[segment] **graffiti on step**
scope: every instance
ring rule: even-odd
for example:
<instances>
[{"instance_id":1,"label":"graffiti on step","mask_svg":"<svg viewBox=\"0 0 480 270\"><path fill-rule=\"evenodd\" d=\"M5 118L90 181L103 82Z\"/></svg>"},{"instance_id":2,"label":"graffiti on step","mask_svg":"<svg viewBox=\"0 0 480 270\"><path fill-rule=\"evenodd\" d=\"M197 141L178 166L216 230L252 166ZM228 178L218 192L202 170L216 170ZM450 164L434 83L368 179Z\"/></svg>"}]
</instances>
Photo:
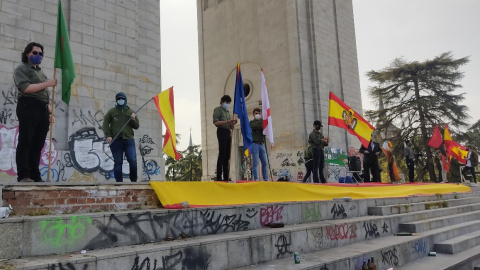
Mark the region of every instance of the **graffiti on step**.
<instances>
[{"instance_id":1,"label":"graffiti on step","mask_svg":"<svg viewBox=\"0 0 480 270\"><path fill-rule=\"evenodd\" d=\"M278 253L276 257L279 258L281 258L288 254L292 254L294 252L292 252L290 247L292 243L288 241L287 237L283 234L281 234L277 239L275 246L277 249Z\"/></svg>"},{"instance_id":2,"label":"graffiti on step","mask_svg":"<svg viewBox=\"0 0 480 270\"><path fill-rule=\"evenodd\" d=\"M397 250L394 246L392 249L385 250L381 250L382 262L385 265L391 265L398 266L399 262L399 259L397 254Z\"/></svg>"},{"instance_id":3,"label":"graffiti on step","mask_svg":"<svg viewBox=\"0 0 480 270\"><path fill-rule=\"evenodd\" d=\"M284 206L276 205L271 205L264 208L260 208L260 223L263 227L264 226L269 223L274 222L281 221L283 217L282 215L283 207Z\"/></svg>"},{"instance_id":4,"label":"graffiti on step","mask_svg":"<svg viewBox=\"0 0 480 270\"><path fill-rule=\"evenodd\" d=\"M413 250L413 254L414 253L426 254L427 252L427 245L426 240L422 239L418 239L420 240L415 241L412 246Z\"/></svg>"},{"instance_id":5,"label":"graffiti on step","mask_svg":"<svg viewBox=\"0 0 480 270\"><path fill-rule=\"evenodd\" d=\"M383 233L388 233L388 229L389 227L386 222L384 222L382 227L383 231Z\"/></svg>"},{"instance_id":6,"label":"graffiti on step","mask_svg":"<svg viewBox=\"0 0 480 270\"><path fill-rule=\"evenodd\" d=\"M331 209L331 214L333 214L333 218L347 218L347 215L345 211L345 207L343 205L335 203Z\"/></svg>"},{"instance_id":7,"label":"graffiti on step","mask_svg":"<svg viewBox=\"0 0 480 270\"><path fill-rule=\"evenodd\" d=\"M329 239L333 241L336 240L353 239L357 238L356 230L357 228L355 224L351 224L345 223L343 224L338 224L325 226L326 234Z\"/></svg>"},{"instance_id":8,"label":"graffiti on step","mask_svg":"<svg viewBox=\"0 0 480 270\"><path fill-rule=\"evenodd\" d=\"M376 238L380 237L380 233L378 232L377 225L371 222L364 222L362 227L364 228L365 232L365 239L370 238Z\"/></svg>"},{"instance_id":9,"label":"graffiti on step","mask_svg":"<svg viewBox=\"0 0 480 270\"><path fill-rule=\"evenodd\" d=\"M247 208L246 213L246 217L251 218L255 217L258 213L258 209L257 211L256 208L252 207L253 208Z\"/></svg>"},{"instance_id":10,"label":"graffiti on step","mask_svg":"<svg viewBox=\"0 0 480 270\"><path fill-rule=\"evenodd\" d=\"M204 234L211 234L247 230L252 222L246 218L241 214L233 214L229 215L221 212L206 210L207 211L189 212L176 212L165 214L154 214L147 212L135 214L131 213L124 215L111 214L106 223L99 219L92 220L92 224L98 229L98 234L90 240L84 249L91 249L106 248L116 246L122 243L135 244L139 244L169 240L173 240L179 237L189 237Z\"/></svg>"},{"instance_id":11,"label":"graffiti on step","mask_svg":"<svg viewBox=\"0 0 480 270\"><path fill-rule=\"evenodd\" d=\"M201 249L196 249L192 247L188 247L183 250L177 252L170 255L162 256L161 259L162 260L152 259L146 256L142 261L138 255L134 260L131 270L159 270L182 269L208 269L210 265L210 259L211 255Z\"/></svg>"},{"instance_id":12,"label":"graffiti on step","mask_svg":"<svg viewBox=\"0 0 480 270\"><path fill-rule=\"evenodd\" d=\"M48 270L83 270L87 270L88 268L88 264L85 264L81 267L77 267L73 264L69 262L64 264L61 263L49 265Z\"/></svg>"},{"instance_id":13,"label":"graffiti on step","mask_svg":"<svg viewBox=\"0 0 480 270\"><path fill-rule=\"evenodd\" d=\"M247 230L250 222L242 219L242 215L241 214L237 216L236 214L230 215L222 214L212 210L208 209L205 211L200 211L202 217L204 221L204 226L201 231L207 234L216 234L219 232L223 233L228 232L233 232L238 231Z\"/></svg>"},{"instance_id":14,"label":"graffiti on step","mask_svg":"<svg viewBox=\"0 0 480 270\"><path fill-rule=\"evenodd\" d=\"M315 230L313 234L314 238L313 243L314 241L314 246L316 249L320 249L322 246L323 234L323 230Z\"/></svg>"},{"instance_id":15,"label":"graffiti on step","mask_svg":"<svg viewBox=\"0 0 480 270\"><path fill-rule=\"evenodd\" d=\"M322 216L321 213L321 209L319 205L312 205L311 207L307 205L305 205L304 208L304 217L305 221L317 221L321 220Z\"/></svg>"},{"instance_id":16,"label":"graffiti on step","mask_svg":"<svg viewBox=\"0 0 480 270\"><path fill-rule=\"evenodd\" d=\"M43 241L55 247L61 247L65 244L68 246L74 245L78 239L83 239L87 227L92 224L92 220L87 216L73 216L69 219L57 218L53 220L44 220L40 221L41 232Z\"/></svg>"}]
</instances>

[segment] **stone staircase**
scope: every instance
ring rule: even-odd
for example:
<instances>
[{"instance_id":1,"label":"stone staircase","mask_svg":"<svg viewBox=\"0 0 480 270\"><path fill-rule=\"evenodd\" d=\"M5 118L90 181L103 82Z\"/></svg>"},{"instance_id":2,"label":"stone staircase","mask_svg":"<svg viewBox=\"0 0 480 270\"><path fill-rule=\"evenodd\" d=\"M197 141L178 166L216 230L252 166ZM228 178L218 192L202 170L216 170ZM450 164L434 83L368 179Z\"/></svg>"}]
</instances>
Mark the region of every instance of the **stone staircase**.
<instances>
[{"instance_id":1,"label":"stone staircase","mask_svg":"<svg viewBox=\"0 0 480 270\"><path fill-rule=\"evenodd\" d=\"M0 258L9 259L0 262L0 269L126 269L130 270L165 269L311 269L334 270L361 269L364 260L374 256L378 269L393 267L397 269L473 269L473 263L480 263L480 252L475 253L480 236L480 197L477 192L465 193L380 199L351 200L347 198L324 201L173 210L134 211L69 215L26 217L15 217L0 221ZM436 263L449 256L455 256L435 268L420 265L415 268L408 268L418 263ZM285 228L269 228L265 226L273 222L284 222ZM301 264L295 264L293 258L294 251L300 254ZM426 257L430 251L437 251L437 257Z\"/></svg>"}]
</instances>

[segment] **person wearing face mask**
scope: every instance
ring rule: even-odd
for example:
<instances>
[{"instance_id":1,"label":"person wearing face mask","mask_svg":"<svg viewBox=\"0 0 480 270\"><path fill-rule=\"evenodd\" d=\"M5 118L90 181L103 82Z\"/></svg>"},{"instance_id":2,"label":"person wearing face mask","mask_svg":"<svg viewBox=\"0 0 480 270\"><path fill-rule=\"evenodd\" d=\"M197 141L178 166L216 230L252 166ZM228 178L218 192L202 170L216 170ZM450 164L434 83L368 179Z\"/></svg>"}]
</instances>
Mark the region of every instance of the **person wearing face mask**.
<instances>
[{"instance_id":1,"label":"person wearing face mask","mask_svg":"<svg viewBox=\"0 0 480 270\"><path fill-rule=\"evenodd\" d=\"M477 183L477 181L475 173L475 167L478 166L478 159L479 159L478 155L473 149L472 145L468 145L466 148L466 149L468 152L467 156L465 157L467 162L466 163L465 167L462 170L462 174L466 179L466 174L468 170L472 174L473 182Z\"/></svg>"},{"instance_id":2,"label":"person wearing face mask","mask_svg":"<svg viewBox=\"0 0 480 270\"><path fill-rule=\"evenodd\" d=\"M48 79L40 67L44 53L44 49L42 45L31 41L25 48L21 56L22 64L17 67L14 71L13 76L15 84L19 92L16 112L19 123L19 129L18 142L16 151L17 179L18 182L44 182L41 178L39 168L39 164L41 156L41 151L44 145L49 128L51 108L49 104L49 94L46 88L55 86L58 82L54 79Z\"/></svg>"},{"instance_id":3,"label":"person wearing face mask","mask_svg":"<svg viewBox=\"0 0 480 270\"><path fill-rule=\"evenodd\" d=\"M263 180L268 182L267 166L267 157L265 147L264 145L265 141L265 137L263 134L263 123L261 113L261 111L258 107L253 110L254 119L250 121L250 125L252 130L252 136L253 142L250 147L250 151L252 155L252 163L253 177L256 182L259 178L258 175L258 158L261 162Z\"/></svg>"},{"instance_id":4,"label":"person wearing face mask","mask_svg":"<svg viewBox=\"0 0 480 270\"><path fill-rule=\"evenodd\" d=\"M320 180L322 183L326 183L324 172L324 166L325 162L324 155L324 147L328 145L329 141L329 137L324 137L320 127L323 127L322 123L318 120L315 120L313 126L313 130L310 134L308 140L312 148L313 160L313 179L314 183L319 183L319 173L320 175Z\"/></svg>"},{"instance_id":5,"label":"person wearing face mask","mask_svg":"<svg viewBox=\"0 0 480 270\"><path fill-rule=\"evenodd\" d=\"M123 182L123 176L122 169L124 152L129 165L130 172L129 177L131 182L137 182L137 167L136 150L133 129L139 129L139 120L134 111L127 106L127 98L125 94L120 92L115 96L116 103L115 107L111 109L105 114L102 128L106 138L106 142L110 143L110 147L114 161L114 175L116 182ZM122 131L121 128L128 122L128 123ZM117 137L113 142L112 137Z\"/></svg>"},{"instance_id":6,"label":"person wearing face mask","mask_svg":"<svg viewBox=\"0 0 480 270\"><path fill-rule=\"evenodd\" d=\"M231 147L231 132L237 120L232 120L228 109L231 102L231 97L228 95L224 95L220 101L220 106L214 109L213 116L213 123L217 128L217 136L219 147L219 152L217 162L216 181L229 181L229 163Z\"/></svg>"}]
</instances>

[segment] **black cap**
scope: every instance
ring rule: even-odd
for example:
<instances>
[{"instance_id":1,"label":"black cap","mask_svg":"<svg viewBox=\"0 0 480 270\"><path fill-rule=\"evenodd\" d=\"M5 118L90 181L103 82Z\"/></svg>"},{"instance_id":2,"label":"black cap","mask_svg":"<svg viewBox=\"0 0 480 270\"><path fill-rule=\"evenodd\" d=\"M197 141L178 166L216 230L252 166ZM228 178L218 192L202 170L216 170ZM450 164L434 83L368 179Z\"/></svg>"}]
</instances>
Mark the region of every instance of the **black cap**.
<instances>
[{"instance_id":1,"label":"black cap","mask_svg":"<svg viewBox=\"0 0 480 270\"><path fill-rule=\"evenodd\" d=\"M322 121L317 120L315 122L314 120L314 125L319 125L317 126L323 127L322 123L320 122Z\"/></svg>"}]
</instances>

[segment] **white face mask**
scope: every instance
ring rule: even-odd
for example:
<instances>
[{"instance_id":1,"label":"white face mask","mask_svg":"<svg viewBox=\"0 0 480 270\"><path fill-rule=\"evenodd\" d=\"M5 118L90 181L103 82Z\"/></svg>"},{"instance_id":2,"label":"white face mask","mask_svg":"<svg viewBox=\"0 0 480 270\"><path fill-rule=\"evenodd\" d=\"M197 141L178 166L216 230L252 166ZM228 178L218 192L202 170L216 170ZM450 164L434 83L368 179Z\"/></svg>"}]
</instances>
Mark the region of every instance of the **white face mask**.
<instances>
[{"instance_id":1,"label":"white face mask","mask_svg":"<svg viewBox=\"0 0 480 270\"><path fill-rule=\"evenodd\" d=\"M261 119L261 115L259 114L255 114L254 118L255 116L255 119L259 120L257 119Z\"/></svg>"},{"instance_id":2,"label":"white face mask","mask_svg":"<svg viewBox=\"0 0 480 270\"><path fill-rule=\"evenodd\" d=\"M229 106L229 104L227 103L223 103L222 105L225 110L228 110Z\"/></svg>"},{"instance_id":3,"label":"white face mask","mask_svg":"<svg viewBox=\"0 0 480 270\"><path fill-rule=\"evenodd\" d=\"M118 101L117 99L117 103L119 106L123 106L125 104L125 100L121 99L119 99Z\"/></svg>"}]
</instances>

